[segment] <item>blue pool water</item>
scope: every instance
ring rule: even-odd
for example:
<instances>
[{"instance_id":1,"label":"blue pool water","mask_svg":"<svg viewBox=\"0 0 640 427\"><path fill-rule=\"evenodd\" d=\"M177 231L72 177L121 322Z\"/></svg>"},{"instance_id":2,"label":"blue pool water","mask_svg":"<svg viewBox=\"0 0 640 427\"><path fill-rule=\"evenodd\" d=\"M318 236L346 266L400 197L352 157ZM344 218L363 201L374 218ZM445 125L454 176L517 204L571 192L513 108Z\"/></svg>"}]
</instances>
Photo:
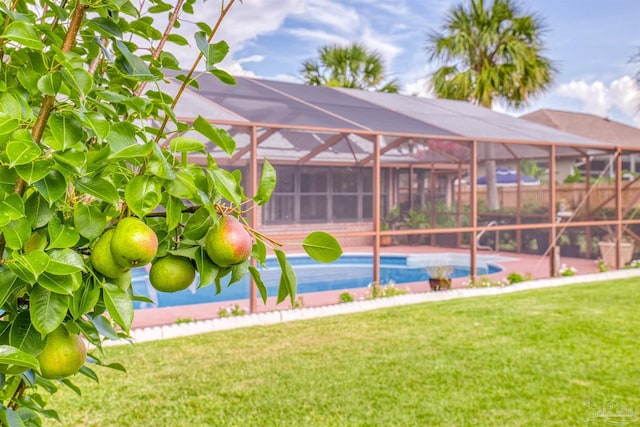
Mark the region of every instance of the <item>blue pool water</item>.
<instances>
[{"instance_id":1,"label":"blue pool water","mask_svg":"<svg viewBox=\"0 0 640 427\"><path fill-rule=\"evenodd\" d=\"M367 287L372 281L372 255L346 254L334 263L324 264L313 261L308 256L290 255L288 259L296 274L299 294L323 291ZM188 289L174 293L166 293L158 292L149 285L147 272L144 268L132 269L132 282L134 294L148 297L157 304L135 301L134 308L138 309L186 305L244 299L249 299L249 281L248 276L227 288L228 279L223 282L222 292L216 296L215 284L197 289L198 278ZM424 281L429 279L428 268L435 265L447 265L453 267L452 278L469 277L470 272L468 255L452 254L430 254L428 255L382 255L381 260L380 276L382 285L391 281L397 284ZM280 278L280 271L277 259L267 259L267 268L260 271L269 296L276 296ZM502 270L499 266L479 259L476 274L481 275L493 274Z\"/></svg>"}]
</instances>

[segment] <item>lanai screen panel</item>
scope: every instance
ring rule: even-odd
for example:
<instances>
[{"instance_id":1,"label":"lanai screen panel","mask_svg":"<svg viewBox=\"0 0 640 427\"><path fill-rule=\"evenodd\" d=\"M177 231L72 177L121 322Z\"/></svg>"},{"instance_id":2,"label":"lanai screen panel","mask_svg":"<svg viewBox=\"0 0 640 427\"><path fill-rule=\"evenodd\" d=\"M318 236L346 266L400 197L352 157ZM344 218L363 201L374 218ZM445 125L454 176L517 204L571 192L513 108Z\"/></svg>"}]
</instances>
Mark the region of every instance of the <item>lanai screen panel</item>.
<instances>
[{"instance_id":1,"label":"lanai screen panel","mask_svg":"<svg viewBox=\"0 0 640 427\"><path fill-rule=\"evenodd\" d=\"M319 109L272 90L261 84L259 80L254 81L246 78L237 78L237 85L227 85L222 83L214 76L205 73L199 80L199 94L255 123L267 123L319 128L332 128L362 130L362 128L346 121L326 113Z\"/></svg>"},{"instance_id":2,"label":"lanai screen panel","mask_svg":"<svg viewBox=\"0 0 640 427\"><path fill-rule=\"evenodd\" d=\"M529 122L461 101L422 98L375 92L369 92L346 89L336 89L346 94L384 107L420 121L433 124L446 131L471 139L540 143L541 142L601 148L607 145L606 143L585 138Z\"/></svg>"},{"instance_id":3,"label":"lanai screen panel","mask_svg":"<svg viewBox=\"0 0 640 427\"><path fill-rule=\"evenodd\" d=\"M284 92L291 96L309 103L367 129L383 133L390 133L394 132L410 134L452 136L457 134L449 130L445 130L435 125L410 117L384 105L376 104L367 101L366 97L362 98L353 97L335 88L312 86L281 82L267 81L262 83L276 90ZM370 92L360 91L366 93Z\"/></svg>"}]
</instances>

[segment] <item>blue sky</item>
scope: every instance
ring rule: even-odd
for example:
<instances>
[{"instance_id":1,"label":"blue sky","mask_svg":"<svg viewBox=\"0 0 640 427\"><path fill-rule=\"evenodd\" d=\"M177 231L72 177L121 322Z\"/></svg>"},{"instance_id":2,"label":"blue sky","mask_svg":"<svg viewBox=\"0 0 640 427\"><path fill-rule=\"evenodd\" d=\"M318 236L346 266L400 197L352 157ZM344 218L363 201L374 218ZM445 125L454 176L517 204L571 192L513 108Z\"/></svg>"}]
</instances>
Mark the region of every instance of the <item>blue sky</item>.
<instances>
[{"instance_id":1,"label":"blue sky","mask_svg":"<svg viewBox=\"0 0 640 427\"><path fill-rule=\"evenodd\" d=\"M316 56L318 48L325 44L359 42L381 53L386 62L390 76L397 79L404 93L430 96L427 88L428 76L435 68L429 63L424 47L427 32L441 26L449 8L463 0L391 0L245 0L235 3L223 24L219 39L224 39L231 45L231 51L224 65L232 74L291 81L301 81L299 71L302 60ZM523 110L506 112L516 115L541 108L550 108L592 113L640 127L640 90L634 76L640 64L629 64L630 57L640 49L640 0L519 0L523 9L541 16L549 28L545 36L548 57L554 61L559 71L552 89L545 94L536 98ZM208 1L199 16L213 22L219 8ZM184 51L178 56L188 57Z\"/></svg>"}]
</instances>

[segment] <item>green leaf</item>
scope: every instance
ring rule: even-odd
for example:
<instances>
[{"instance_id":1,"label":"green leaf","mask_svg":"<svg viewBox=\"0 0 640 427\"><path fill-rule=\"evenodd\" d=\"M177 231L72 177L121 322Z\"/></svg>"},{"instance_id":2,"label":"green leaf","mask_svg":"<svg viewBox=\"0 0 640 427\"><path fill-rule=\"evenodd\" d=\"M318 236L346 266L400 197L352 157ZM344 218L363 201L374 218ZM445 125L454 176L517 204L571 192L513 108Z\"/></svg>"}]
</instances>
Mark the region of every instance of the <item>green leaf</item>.
<instances>
[{"instance_id":1,"label":"green leaf","mask_svg":"<svg viewBox=\"0 0 640 427\"><path fill-rule=\"evenodd\" d=\"M116 153L110 155L108 159L129 159L127 160L135 159L139 159L147 157L152 151L154 147L155 143L153 141L143 144L137 143L134 145L130 145L122 149Z\"/></svg>"},{"instance_id":2,"label":"green leaf","mask_svg":"<svg viewBox=\"0 0 640 427\"><path fill-rule=\"evenodd\" d=\"M110 123L103 115L96 112L90 112L81 116L81 121L84 126L92 131L93 133L98 139L101 142L107 138L110 132Z\"/></svg>"},{"instance_id":3,"label":"green leaf","mask_svg":"<svg viewBox=\"0 0 640 427\"><path fill-rule=\"evenodd\" d=\"M54 293L36 284L30 296L30 306L33 325L44 337L57 328L63 321L67 311L69 303L69 296Z\"/></svg>"},{"instance_id":4,"label":"green leaf","mask_svg":"<svg viewBox=\"0 0 640 427\"><path fill-rule=\"evenodd\" d=\"M85 271L85 265L82 256L72 249L68 248L59 249L53 250L48 253L49 257L49 261L46 270L47 271L53 274L61 275L72 274L78 272Z\"/></svg>"},{"instance_id":5,"label":"green leaf","mask_svg":"<svg viewBox=\"0 0 640 427\"><path fill-rule=\"evenodd\" d=\"M84 282L79 290L73 293L69 310L74 319L77 319L93 310L94 306L98 303L101 291L100 287L95 284L92 280Z\"/></svg>"},{"instance_id":6,"label":"green leaf","mask_svg":"<svg viewBox=\"0 0 640 427\"><path fill-rule=\"evenodd\" d=\"M59 162L59 166L70 170L74 173L83 173L87 164L87 153L72 150L68 150L64 152L54 152L53 157Z\"/></svg>"},{"instance_id":7,"label":"green leaf","mask_svg":"<svg viewBox=\"0 0 640 427\"><path fill-rule=\"evenodd\" d=\"M237 83L236 79L230 74L227 72L223 70L215 68L207 70L216 77L222 82L228 85L236 85Z\"/></svg>"},{"instance_id":8,"label":"green leaf","mask_svg":"<svg viewBox=\"0 0 640 427\"><path fill-rule=\"evenodd\" d=\"M15 184L17 181L18 176L14 169L9 167L5 165L0 165L0 193L3 191L7 193L12 193L14 190Z\"/></svg>"},{"instance_id":9,"label":"green leaf","mask_svg":"<svg viewBox=\"0 0 640 427\"><path fill-rule=\"evenodd\" d=\"M0 38L3 38L11 40L28 48L36 50L40 50L44 49L44 45L40 39L39 35L34 26L22 21L12 21Z\"/></svg>"},{"instance_id":10,"label":"green leaf","mask_svg":"<svg viewBox=\"0 0 640 427\"><path fill-rule=\"evenodd\" d=\"M152 80L155 78L144 61L131 53L126 44L119 40L116 40L114 46L120 53L126 65L125 70L129 76L137 80L148 81Z\"/></svg>"},{"instance_id":11,"label":"green leaf","mask_svg":"<svg viewBox=\"0 0 640 427\"><path fill-rule=\"evenodd\" d=\"M205 236L211 225L210 216L209 212L204 208L200 208L190 216L185 225L183 233L184 237L191 240L195 241L201 239Z\"/></svg>"},{"instance_id":12,"label":"green leaf","mask_svg":"<svg viewBox=\"0 0 640 427\"><path fill-rule=\"evenodd\" d=\"M196 259L198 249L201 248L198 246L192 246L188 247L182 247L178 249L170 250L168 252L173 255L185 257L194 260Z\"/></svg>"},{"instance_id":13,"label":"green leaf","mask_svg":"<svg viewBox=\"0 0 640 427\"><path fill-rule=\"evenodd\" d=\"M167 158L167 157L171 157L169 153L162 150L158 144L151 142L152 146L152 153L147 165L147 173L167 180L174 180L176 175L172 167Z\"/></svg>"},{"instance_id":14,"label":"green leaf","mask_svg":"<svg viewBox=\"0 0 640 427\"><path fill-rule=\"evenodd\" d=\"M81 396L81 389L77 386L68 378L64 378L59 381L62 383L67 387L74 392L79 396Z\"/></svg>"},{"instance_id":15,"label":"green leaf","mask_svg":"<svg viewBox=\"0 0 640 427\"><path fill-rule=\"evenodd\" d=\"M274 249L278 262L281 268L281 275L278 292L277 302L278 304L289 296L292 304L294 303L297 290L297 279L294 271L288 261L284 252L278 249Z\"/></svg>"},{"instance_id":16,"label":"green leaf","mask_svg":"<svg viewBox=\"0 0 640 427\"><path fill-rule=\"evenodd\" d=\"M120 38L122 37L122 31L118 25L111 19L104 17L97 17L88 21L91 27L102 34L105 38L109 38L113 37Z\"/></svg>"},{"instance_id":17,"label":"green leaf","mask_svg":"<svg viewBox=\"0 0 640 427\"><path fill-rule=\"evenodd\" d=\"M144 217L153 211L158 206L162 199L162 186L157 178L146 175L139 175L130 180L125 189L125 200L130 210L136 215L140 217Z\"/></svg>"},{"instance_id":18,"label":"green leaf","mask_svg":"<svg viewBox=\"0 0 640 427\"><path fill-rule=\"evenodd\" d=\"M28 220L24 218L21 218L10 222L4 229L3 233L5 237L6 245L8 248L16 250L22 249L24 245L31 236L31 227Z\"/></svg>"},{"instance_id":19,"label":"green leaf","mask_svg":"<svg viewBox=\"0 0 640 427\"><path fill-rule=\"evenodd\" d=\"M19 140L12 140L7 143L6 150L6 154L8 158L10 167L13 167L29 163L38 158L42 152L36 143L30 140L17 139Z\"/></svg>"},{"instance_id":20,"label":"green leaf","mask_svg":"<svg viewBox=\"0 0 640 427\"><path fill-rule=\"evenodd\" d=\"M229 46L225 41L221 41L217 43L213 43L208 45L208 50L207 67L217 64L223 61L229 51Z\"/></svg>"},{"instance_id":21,"label":"green leaf","mask_svg":"<svg viewBox=\"0 0 640 427\"><path fill-rule=\"evenodd\" d=\"M45 95L54 96L58 94L62 85L62 77L59 72L54 72L52 73L48 73L42 76L38 81L37 88Z\"/></svg>"},{"instance_id":22,"label":"green leaf","mask_svg":"<svg viewBox=\"0 0 640 427\"><path fill-rule=\"evenodd\" d=\"M272 193L275 188L276 184L276 171L270 163L266 159L263 164L261 176L259 186L256 194L253 199L260 206L266 204L270 199Z\"/></svg>"},{"instance_id":23,"label":"green leaf","mask_svg":"<svg viewBox=\"0 0 640 427\"><path fill-rule=\"evenodd\" d=\"M48 223L50 219L54 216L55 212L46 201L39 193L35 192L28 197L25 203L24 211L28 220L29 220L33 229L42 227Z\"/></svg>"},{"instance_id":24,"label":"green leaf","mask_svg":"<svg viewBox=\"0 0 640 427\"><path fill-rule=\"evenodd\" d=\"M182 211L185 207L184 203L178 198L170 196L168 196L167 201L165 206L166 212L166 219L167 231L174 230L179 224L182 218Z\"/></svg>"},{"instance_id":25,"label":"green leaf","mask_svg":"<svg viewBox=\"0 0 640 427\"><path fill-rule=\"evenodd\" d=\"M62 224L58 218L54 217L48 224L49 242L48 249L61 248L69 248L76 244L79 240L80 236L76 229L66 224Z\"/></svg>"},{"instance_id":26,"label":"green leaf","mask_svg":"<svg viewBox=\"0 0 640 427\"><path fill-rule=\"evenodd\" d=\"M221 169L209 170L214 183L216 190L225 198L234 204L239 207L241 203L241 191L238 183L233 175L228 171Z\"/></svg>"},{"instance_id":27,"label":"green leaf","mask_svg":"<svg viewBox=\"0 0 640 427\"><path fill-rule=\"evenodd\" d=\"M0 307L2 307L5 303L9 297L13 293L24 285L23 283L14 272L9 269L0 270Z\"/></svg>"},{"instance_id":28,"label":"green leaf","mask_svg":"<svg viewBox=\"0 0 640 427\"><path fill-rule=\"evenodd\" d=\"M44 139L44 143L53 148L60 151L69 149L82 140L84 135L81 123L75 116L68 114L54 113L49 117L47 128L47 133Z\"/></svg>"},{"instance_id":29,"label":"green leaf","mask_svg":"<svg viewBox=\"0 0 640 427\"><path fill-rule=\"evenodd\" d=\"M123 290L117 285L108 282L103 284L103 296L106 307L114 321L127 332L129 331L134 317L134 312L131 298L127 292Z\"/></svg>"},{"instance_id":30,"label":"green leaf","mask_svg":"<svg viewBox=\"0 0 640 427\"><path fill-rule=\"evenodd\" d=\"M136 128L131 122L120 122L112 125L110 131L107 141L112 154L116 154L125 149L132 146L141 146L140 142L136 138Z\"/></svg>"},{"instance_id":31,"label":"green leaf","mask_svg":"<svg viewBox=\"0 0 640 427\"><path fill-rule=\"evenodd\" d=\"M85 365L84 365L80 368L79 373L84 375L91 379L97 383L99 383L99 378L95 371L94 371Z\"/></svg>"},{"instance_id":32,"label":"green leaf","mask_svg":"<svg viewBox=\"0 0 640 427\"><path fill-rule=\"evenodd\" d=\"M182 36L178 34L171 34L167 39L167 41L171 42L179 46L187 46L189 43L187 39Z\"/></svg>"},{"instance_id":33,"label":"green leaf","mask_svg":"<svg viewBox=\"0 0 640 427\"><path fill-rule=\"evenodd\" d=\"M43 179L48 174L53 171L52 168L54 162L50 159L41 159L22 165L16 166L16 171L22 179L26 181L30 185L37 181Z\"/></svg>"},{"instance_id":34,"label":"green leaf","mask_svg":"<svg viewBox=\"0 0 640 427\"><path fill-rule=\"evenodd\" d=\"M0 226L4 227L11 221L19 219L25 217L25 206L22 199L19 195L15 193L10 193L4 200L0 201Z\"/></svg>"},{"instance_id":35,"label":"green leaf","mask_svg":"<svg viewBox=\"0 0 640 427\"><path fill-rule=\"evenodd\" d=\"M219 272L219 269L209 258L204 248L200 247L196 253L196 257L195 259L197 270L200 276L199 281L198 288L207 286L213 284Z\"/></svg>"},{"instance_id":36,"label":"green leaf","mask_svg":"<svg viewBox=\"0 0 640 427\"><path fill-rule=\"evenodd\" d=\"M26 427L22 419L18 413L12 409L7 407L2 406L0 409L0 421L2 421L2 425L6 425L8 427ZM24 368L19 371L24 371L28 368Z\"/></svg>"},{"instance_id":37,"label":"green leaf","mask_svg":"<svg viewBox=\"0 0 640 427\"><path fill-rule=\"evenodd\" d=\"M49 256L44 252L40 250L35 250L23 255L16 255L13 262L7 264L7 267L16 273L21 279L30 284L35 282L40 274L42 274L46 269L49 263Z\"/></svg>"},{"instance_id":38,"label":"green leaf","mask_svg":"<svg viewBox=\"0 0 640 427\"><path fill-rule=\"evenodd\" d=\"M236 148L236 144L232 137L225 130L217 128L212 125L205 119L201 116L198 116L194 122L193 127L196 131L204 136L230 156L232 155Z\"/></svg>"},{"instance_id":39,"label":"green leaf","mask_svg":"<svg viewBox=\"0 0 640 427\"><path fill-rule=\"evenodd\" d=\"M259 238L256 239L252 248L252 252L251 256L261 265L265 268L266 259L267 255L267 251L265 243Z\"/></svg>"},{"instance_id":40,"label":"green leaf","mask_svg":"<svg viewBox=\"0 0 640 427\"><path fill-rule=\"evenodd\" d=\"M107 217L94 205L76 204L74 208L74 215L73 219L76 228L82 236L91 241L101 235L107 223Z\"/></svg>"},{"instance_id":41,"label":"green leaf","mask_svg":"<svg viewBox=\"0 0 640 427\"><path fill-rule=\"evenodd\" d=\"M10 345L0 345L0 364L9 365L9 366L23 368L19 371L23 371L29 369L39 369L39 364L36 358L32 355Z\"/></svg>"},{"instance_id":42,"label":"green leaf","mask_svg":"<svg viewBox=\"0 0 640 427\"><path fill-rule=\"evenodd\" d=\"M44 348L45 342L39 332L36 330L31 321L29 312L25 311L18 314L11 326L9 337L9 343L10 345L30 354L37 356L42 350Z\"/></svg>"},{"instance_id":43,"label":"green leaf","mask_svg":"<svg viewBox=\"0 0 640 427\"><path fill-rule=\"evenodd\" d=\"M306 253L314 260L327 263L337 260L343 253L341 246L335 238L329 234L324 232L317 231L311 233L303 240L302 245Z\"/></svg>"},{"instance_id":44,"label":"green leaf","mask_svg":"<svg viewBox=\"0 0 640 427\"><path fill-rule=\"evenodd\" d=\"M20 121L0 111L0 135L7 135L12 133L20 127Z\"/></svg>"},{"instance_id":45,"label":"green leaf","mask_svg":"<svg viewBox=\"0 0 640 427\"><path fill-rule=\"evenodd\" d=\"M72 92L78 92L84 96L86 96L90 93L93 88L93 78L89 72L81 68L75 68L70 70L68 69L62 69L62 76L66 83L72 90Z\"/></svg>"},{"instance_id":46,"label":"green leaf","mask_svg":"<svg viewBox=\"0 0 640 427\"><path fill-rule=\"evenodd\" d=\"M194 38L196 43L196 45L207 61L208 61L209 49L207 33L206 33L202 31L199 31L194 34Z\"/></svg>"},{"instance_id":47,"label":"green leaf","mask_svg":"<svg viewBox=\"0 0 640 427\"><path fill-rule=\"evenodd\" d=\"M266 287L263 281L259 271L255 266L249 266L248 269L258 290L262 300L266 305L268 296Z\"/></svg>"},{"instance_id":48,"label":"green leaf","mask_svg":"<svg viewBox=\"0 0 640 427\"><path fill-rule=\"evenodd\" d=\"M78 275L56 275L45 272L38 277L38 284L49 291L59 294L66 295L72 295L78 281Z\"/></svg>"},{"instance_id":49,"label":"green leaf","mask_svg":"<svg viewBox=\"0 0 640 427\"><path fill-rule=\"evenodd\" d=\"M119 201L118 191L112 183L102 178L83 178L75 182L76 189L81 192L87 193L101 200L116 205Z\"/></svg>"},{"instance_id":50,"label":"green leaf","mask_svg":"<svg viewBox=\"0 0 640 427\"><path fill-rule=\"evenodd\" d=\"M35 186L38 191L51 205L66 194L67 186L67 182L63 174L52 168L47 175L42 179L35 183Z\"/></svg>"},{"instance_id":51,"label":"green leaf","mask_svg":"<svg viewBox=\"0 0 640 427\"><path fill-rule=\"evenodd\" d=\"M172 196L179 198L185 198L192 199L198 191L198 188L195 183L195 179L189 170L180 170L175 172L175 177L173 180L166 182L166 191Z\"/></svg>"},{"instance_id":52,"label":"green leaf","mask_svg":"<svg viewBox=\"0 0 640 427\"><path fill-rule=\"evenodd\" d=\"M249 260L247 260L239 264L233 265L231 270L232 270L231 278L228 284L228 286L238 282L243 279L246 275L248 270L249 264Z\"/></svg>"},{"instance_id":53,"label":"green leaf","mask_svg":"<svg viewBox=\"0 0 640 427\"><path fill-rule=\"evenodd\" d=\"M170 142L170 151L179 153L180 152L196 152L205 153L205 143L196 139L187 137L174 137Z\"/></svg>"}]
</instances>

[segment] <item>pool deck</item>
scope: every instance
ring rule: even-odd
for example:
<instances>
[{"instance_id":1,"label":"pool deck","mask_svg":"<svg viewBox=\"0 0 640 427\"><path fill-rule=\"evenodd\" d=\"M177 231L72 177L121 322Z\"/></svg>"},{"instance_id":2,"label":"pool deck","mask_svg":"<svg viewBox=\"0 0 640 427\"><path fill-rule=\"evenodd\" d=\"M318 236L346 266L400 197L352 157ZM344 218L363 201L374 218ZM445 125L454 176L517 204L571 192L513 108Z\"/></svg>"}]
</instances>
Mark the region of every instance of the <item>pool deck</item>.
<instances>
[{"instance_id":1,"label":"pool deck","mask_svg":"<svg viewBox=\"0 0 640 427\"><path fill-rule=\"evenodd\" d=\"M237 305L241 308L249 308L249 299L215 303L194 304L186 306L155 308L136 310L132 327L134 329L173 324L181 320L206 320L218 317L218 311L222 308ZM529 273L534 278L549 278L549 256L504 252L496 252L478 251L479 256L498 256L503 259L491 263L503 266L503 271L488 276L492 280L500 280L514 271L524 275ZM341 293L348 291L357 299L364 299L369 288L355 288L321 292L299 294L298 298L302 300L305 307L310 307L337 304ZM469 254L468 250L425 246L399 246L382 247L381 254L420 254L453 253ZM561 257L560 263L577 269L577 274L584 274L598 272L597 263L593 259L572 258ZM257 305L257 312L263 312L290 309L291 305L288 299L277 306L275 297L270 297L264 305L260 299ZM398 284L397 287L407 289L412 293L431 292L428 282L415 282L408 284ZM345 253L372 254L372 247L351 247L345 248ZM452 280L452 287L461 288L466 286L469 278L460 278ZM330 263L326 268L331 268Z\"/></svg>"}]
</instances>

